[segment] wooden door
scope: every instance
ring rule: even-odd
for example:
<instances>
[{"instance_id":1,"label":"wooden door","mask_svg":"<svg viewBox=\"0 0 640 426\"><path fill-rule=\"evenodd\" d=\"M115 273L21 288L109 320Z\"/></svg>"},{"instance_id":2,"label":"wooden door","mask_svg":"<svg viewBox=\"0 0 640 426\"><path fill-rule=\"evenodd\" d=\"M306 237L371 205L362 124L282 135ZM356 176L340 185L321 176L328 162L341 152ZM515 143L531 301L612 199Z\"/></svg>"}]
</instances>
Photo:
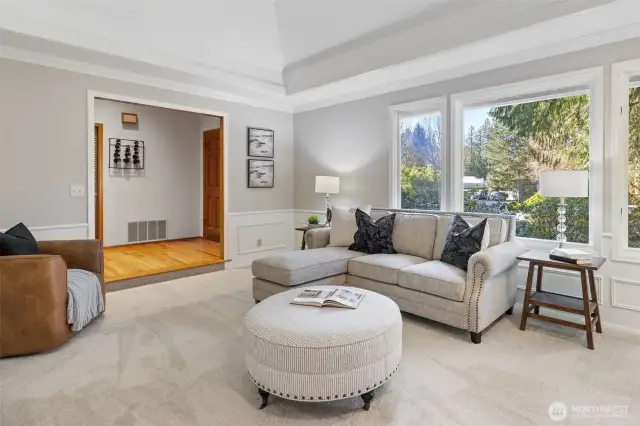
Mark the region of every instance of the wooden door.
<instances>
[{"instance_id":1,"label":"wooden door","mask_svg":"<svg viewBox=\"0 0 640 426\"><path fill-rule=\"evenodd\" d=\"M95 239L102 240L103 238L103 191L102 187L103 179L102 180L103 172L103 124L99 123L94 123L94 184L95 214Z\"/></svg>"},{"instance_id":2,"label":"wooden door","mask_svg":"<svg viewBox=\"0 0 640 426\"><path fill-rule=\"evenodd\" d=\"M224 198L223 189L224 185L223 181L224 177L223 162L222 119L221 122L221 128L203 132L203 177L204 181L203 190L203 238L220 242L220 257L224 259L224 219L223 214Z\"/></svg>"}]
</instances>

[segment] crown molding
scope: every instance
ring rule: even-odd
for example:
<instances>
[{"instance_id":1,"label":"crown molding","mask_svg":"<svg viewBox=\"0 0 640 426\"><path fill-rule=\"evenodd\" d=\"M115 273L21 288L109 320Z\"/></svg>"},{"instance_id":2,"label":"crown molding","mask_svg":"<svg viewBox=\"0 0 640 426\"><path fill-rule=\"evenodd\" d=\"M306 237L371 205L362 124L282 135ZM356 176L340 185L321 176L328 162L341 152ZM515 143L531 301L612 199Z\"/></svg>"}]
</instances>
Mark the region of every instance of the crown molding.
<instances>
[{"instance_id":1,"label":"crown molding","mask_svg":"<svg viewBox=\"0 0 640 426\"><path fill-rule=\"evenodd\" d=\"M197 85L120 69L36 52L7 46L0 46L0 58L9 59L64 70L131 83L184 93L257 107L286 112L292 112L292 108L285 95L267 93L255 91L253 95L242 94L201 85Z\"/></svg>"},{"instance_id":2,"label":"crown molding","mask_svg":"<svg viewBox=\"0 0 640 426\"><path fill-rule=\"evenodd\" d=\"M295 112L302 112L407 89L472 74L586 49L640 37L640 10L637 6L637 0L618 0L611 3L509 32L417 59L371 71L292 94L288 96Z\"/></svg>"}]
</instances>

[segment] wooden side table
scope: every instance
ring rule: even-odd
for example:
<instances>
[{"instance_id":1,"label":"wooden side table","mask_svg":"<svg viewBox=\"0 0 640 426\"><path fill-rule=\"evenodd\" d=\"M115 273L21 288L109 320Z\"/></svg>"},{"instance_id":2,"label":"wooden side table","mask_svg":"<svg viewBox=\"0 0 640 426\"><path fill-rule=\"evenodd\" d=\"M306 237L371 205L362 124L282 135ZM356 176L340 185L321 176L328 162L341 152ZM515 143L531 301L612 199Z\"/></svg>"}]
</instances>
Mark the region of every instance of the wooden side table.
<instances>
[{"instance_id":1,"label":"wooden side table","mask_svg":"<svg viewBox=\"0 0 640 426\"><path fill-rule=\"evenodd\" d=\"M301 250L305 250L306 246L305 238L306 232L310 229L309 226L303 226L299 227L296 227L295 230L298 231L302 231L303 233L302 237Z\"/></svg>"},{"instance_id":2,"label":"wooden side table","mask_svg":"<svg viewBox=\"0 0 640 426\"><path fill-rule=\"evenodd\" d=\"M534 251L529 251L516 259L530 262L524 298L520 330L526 330L527 319L532 318L584 330L586 331L587 347L592 350L594 349L592 329L595 324L596 333L602 333L601 319L598 302L594 274L605 262L605 258L594 257L591 264L579 265L551 260L548 252ZM542 290L543 267L575 271L580 273L582 289L582 297L573 297ZM548 308L576 314L584 317L584 324L564 320L540 314L540 307ZM532 294L533 275L537 266L537 272L536 291Z\"/></svg>"}]
</instances>

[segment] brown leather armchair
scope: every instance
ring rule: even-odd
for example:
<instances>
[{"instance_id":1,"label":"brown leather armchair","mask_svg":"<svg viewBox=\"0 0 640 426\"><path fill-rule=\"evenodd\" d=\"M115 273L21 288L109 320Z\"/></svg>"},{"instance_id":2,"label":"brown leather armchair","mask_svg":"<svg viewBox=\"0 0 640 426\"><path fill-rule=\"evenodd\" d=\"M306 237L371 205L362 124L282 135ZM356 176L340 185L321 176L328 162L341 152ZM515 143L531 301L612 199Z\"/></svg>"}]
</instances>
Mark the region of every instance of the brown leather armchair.
<instances>
[{"instance_id":1,"label":"brown leather armchair","mask_svg":"<svg viewBox=\"0 0 640 426\"><path fill-rule=\"evenodd\" d=\"M82 269L95 273L100 280L104 297L105 291L103 272L103 259L102 240L67 240L65 241L44 241L38 243L40 254L23 256L0 256L0 357L30 354L53 349L68 341L72 333L67 322L67 268Z\"/></svg>"}]
</instances>

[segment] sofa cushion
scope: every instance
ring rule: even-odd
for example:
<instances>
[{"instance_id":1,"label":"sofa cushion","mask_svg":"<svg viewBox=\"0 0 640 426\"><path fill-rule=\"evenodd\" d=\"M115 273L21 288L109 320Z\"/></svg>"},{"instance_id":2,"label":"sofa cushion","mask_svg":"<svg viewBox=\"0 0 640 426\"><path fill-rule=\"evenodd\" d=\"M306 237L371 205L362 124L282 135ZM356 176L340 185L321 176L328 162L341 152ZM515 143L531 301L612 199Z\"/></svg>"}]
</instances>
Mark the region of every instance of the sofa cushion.
<instances>
[{"instance_id":1,"label":"sofa cushion","mask_svg":"<svg viewBox=\"0 0 640 426\"><path fill-rule=\"evenodd\" d=\"M400 270L409 266L425 262L425 259L419 257L401 254L374 254L352 259L349 261L348 270L349 274L383 282L391 284L398 284L398 275Z\"/></svg>"},{"instance_id":2,"label":"sofa cushion","mask_svg":"<svg viewBox=\"0 0 640 426\"><path fill-rule=\"evenodd\" d=\"M485 248L489 248L507 241L507 231L508 225L507 221L501 218L492 217L487 219L487 224L489 229L488 238L488 244L484 243ZM438 221L433 255L432 259L440 259L441 257L449 227L451 224L455 216L443 215L438 217ZM473 217L461 215L471 226L476 225L486 218L482 217Z\"/></svg>"},{"instance_id":3,"label":"sofa cushion","mask_svg":"<svg viewBox=\"0 0 640 426\"><path fill-rule=\"evenodd\" d=\"M357 229L355 214L356 209L350 209L338 207L331 207L332 219L330 231L330 240L329 245L335 247L348 247L354 243L354 234L356 233ZM371 211L371 205L358 208L369 215Z\"/></svg>"},{"instance_id":4,"label":"sofa cushion","mask_svg":"<svg viewBox=\"0 0 640 426\"><path fill-rule=\"evenodd\" d=\"M402 214L400 213L396 215L393 232L393 246L398 253L421 257L428 260L432 260L438 219L436 215L410 214Z\"/></svg>"},{"instance_id":5,"label":"sofa cushion","mask_svg":"<svg viewBox=\"0 0 640 426\"><path fill-rule=\"evenodd\" d=\"M327 247L325 248L297 251L279 255L275 255L255 260L252 265L252 272L255 277L287 286L291 286L346 273L349 259L364 255L341 247Z\"/></svg>"},{"instance_id":6,"label":"sofa cushion","mask_svg":"<svg viewBox=\"0 0 640 426\"><path fill-rule=\"evenodd\" d=\"M442 255L440 260L446 263L457 267L467 272L469 260L472 255L483 249L483 243L485 240L488 245L488 238L482 238L487 236L485 232L487 229L487 219L472 227L461 216L456 216L452 224L449 229Z\"/></svg>"},{"instance_id":7,"label":"sofa cushion","mask_svg":"<svg viewBox=\"0 0 640 426\"><path fill-rule=\"evenodd\" d=\"M393 246L392 237L394 229L395 213L381 218L375 221L367 214L357 208L355 215L358 229L354 236L355 242L349 246L350 250L372 254L384 253L389 254L395 254L396 252Z\"/></svg>"},{"instance_id":8,"label":"sofa cushion","mask_svg":"<svg viewBox=\"0 0 640 426\"><path fill-rule=\"evenodd\" d=\"M34 237L27 227L23 223L19 223L8 230L4 233L0 233L0 256L26 255L39 254L37 242Z\"/></svg>"},{"instance_id":9,"label":"sofa cushion","mask_svg":"<svg viewBox=\"0 0 640 426\"><path fill-rule=\"evenodd\" d=\"M399 276L399 285L402 287L427 293L449 299L455 301L462 301L466 287L466 272L453 266L440 261L431 261L425 263L409 266L400 271Z\"/></svg>"}]
</instances>

